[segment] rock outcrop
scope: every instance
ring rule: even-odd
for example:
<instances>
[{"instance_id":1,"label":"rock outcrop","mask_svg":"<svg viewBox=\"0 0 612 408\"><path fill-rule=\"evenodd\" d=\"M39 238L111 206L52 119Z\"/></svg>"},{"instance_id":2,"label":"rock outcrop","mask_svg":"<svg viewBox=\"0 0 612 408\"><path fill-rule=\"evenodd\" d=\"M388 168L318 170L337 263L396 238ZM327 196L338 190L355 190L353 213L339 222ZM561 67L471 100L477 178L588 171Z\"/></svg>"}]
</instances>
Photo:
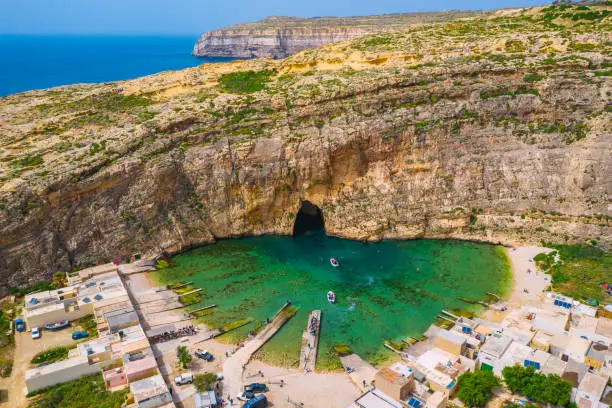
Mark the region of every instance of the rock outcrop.
<instances>
[{"instance_id":1,"label":"rock outcrop","mask_svg":"<svg viewBox=\"0 0 612 408\"><path fill-rule=\"evenodd\" d=\"M322 209L328 234L362 240L393 238L456 238L508 244L587 241L609 249L612 245L611 224L612 158L609 6L560 9L553 6L449 23L428 25L401 32L379 34L301 52L283 60L254 60L215 64L110 84L70 86L0 98L0 285L2 289L47 278L54 272L128 257L136 252L150 257L174 253L223 238L262 234L291 234L296 213L305 199ZM582 24L582 13L589 13L588 24Z\"/></svg>"},{"instance_id":2,"label":"rock outcrop","mask_svg":"<svg viewBox=\"0 0 612 408\"><path fill-rule=\"evenodd\" d=\"M205 33L195 44L192 54L196 56L207 57L260 58L285 58L300 51L329 43L349 40L369 34L408 27L412 25L483 14L481 12L457 11L440 12L393 14L375 16L338 18L330 17L301 18L285 17L270 17L257 22L239 24Z\"/></svg>"}]
</instances>

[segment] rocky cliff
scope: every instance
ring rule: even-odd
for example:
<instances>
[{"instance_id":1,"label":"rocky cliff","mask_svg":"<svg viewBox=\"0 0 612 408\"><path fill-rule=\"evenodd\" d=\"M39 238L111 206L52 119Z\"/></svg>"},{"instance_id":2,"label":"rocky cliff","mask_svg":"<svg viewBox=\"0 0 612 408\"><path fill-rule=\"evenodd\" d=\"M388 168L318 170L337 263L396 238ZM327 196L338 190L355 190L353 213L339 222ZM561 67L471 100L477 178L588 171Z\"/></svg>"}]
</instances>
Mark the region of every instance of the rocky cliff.
<instances>
[{"instance_id":1,"label":"rocky cliff","mask_svg":"<svg viewBox=\"0 0 612 408\"><path fill-rule=\"evenodd\" d=\"M457 238L510 244L548 242L590 242L606 248L612 247L611 226L612 155L609 6L568 7L498 12L485 18L421 26L401 32L385 33L304 51L283 60L255 60L209 65L110 84L70 86L0 98L0 284L3 288L47 278L54 272L142 254L149 257L173 253L222 238L261 234L290 234L303 199L321 208L328 234L363 240L390 238Z\"/></svg>"},{"instance_id":2,"label":"rocky cliff","mask_svg":"<svg viewBox=\"0 0 612 408\"><path fill-rule=\"evenodd\" d=\"M369 34L408 27L414 25L429 22L449 20L483 14L479 12L468 12L449 11L443 12L392 14L375 16L339 18L329 17L304 18L282 17L270 17L257 22L239 24L205 33L196 43L193 50L193 55L207 57L255 58L260 57L283 58L308 48L320 46L328 43L349 40Z\"/></svg>"}]
</instances>

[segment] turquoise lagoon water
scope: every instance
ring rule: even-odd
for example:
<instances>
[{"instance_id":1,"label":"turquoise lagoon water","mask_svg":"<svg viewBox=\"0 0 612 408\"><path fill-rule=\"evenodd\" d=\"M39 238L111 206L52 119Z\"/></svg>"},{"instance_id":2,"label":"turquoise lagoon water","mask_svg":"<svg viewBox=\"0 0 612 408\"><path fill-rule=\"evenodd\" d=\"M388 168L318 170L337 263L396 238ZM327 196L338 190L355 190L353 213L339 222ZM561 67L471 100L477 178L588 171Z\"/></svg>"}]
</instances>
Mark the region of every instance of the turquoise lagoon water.
<instances>
[{"instance_id":1,"label":"turquoise lagoon water","mask_svg":"<svg viewBox=\"0 0 612 408\"><path fill-rule=\"evenodd\" d=\"M441 309L466 308L467 304L458 300L457 296L483 300L487 291L503 294L510 287L511 277L506 256L502 248L491 245L449 240L386 241L368 244L328 237L323 234L307 234L299 237L265 236L221 241L214 245L198 248L171 258L171 267L156 273L156 279L163 283L171 283L187 279L203 289L201 305L217 304L215 311L202 319L215 328L248 317L255 321L231 334L233 338L243 336L259 321L272 316L288 298L299 308L298 312L262 349L260 357L278 364L290 365L298 359L302 331L306 328L307 313L315 308L323 310L318 364L321 368L338 366L332 346L345 343L355 352L373 363L389 355L383 344L385 340L399 342L404 337L421 335L433 321ZM325 299L328 290L335 291L337 303L331 304ZM328 260L336 256L342 266L334 269Z\"/></svg>"}]
</instances>

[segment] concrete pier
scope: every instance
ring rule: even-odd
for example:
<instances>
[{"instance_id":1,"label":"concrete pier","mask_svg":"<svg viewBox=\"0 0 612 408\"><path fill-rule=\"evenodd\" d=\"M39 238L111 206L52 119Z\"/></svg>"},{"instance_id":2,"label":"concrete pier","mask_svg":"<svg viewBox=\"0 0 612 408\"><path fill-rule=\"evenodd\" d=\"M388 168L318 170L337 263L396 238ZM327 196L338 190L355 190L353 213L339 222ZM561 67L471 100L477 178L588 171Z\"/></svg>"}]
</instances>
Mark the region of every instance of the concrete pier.
<instances>
[{"instance_id":1,"label":"concrete pier","mask_svg":"<svg viewBox=\"0 0 612 408\"><path fill-rule=\"evenodd\" d=\"M300 354L300 369L307 371L314 371L316 362L318 343L321 321L321 310L314 310L309 313L308 317L306 330L303 332L301 349Z\"/></svg>"}]
</instances>

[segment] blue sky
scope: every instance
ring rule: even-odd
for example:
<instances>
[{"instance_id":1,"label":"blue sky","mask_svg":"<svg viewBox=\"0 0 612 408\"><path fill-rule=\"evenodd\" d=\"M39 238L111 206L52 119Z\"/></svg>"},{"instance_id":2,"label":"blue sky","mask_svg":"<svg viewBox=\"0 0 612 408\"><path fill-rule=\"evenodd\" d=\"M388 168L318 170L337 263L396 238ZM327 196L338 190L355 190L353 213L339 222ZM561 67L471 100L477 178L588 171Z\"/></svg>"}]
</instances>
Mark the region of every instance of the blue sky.
<instances>
[{"instance_id":1,"label":"blue sky","mask_svg":"<svg viewBox=\"0 0 612 408\"><path fill-rule=\"evenodd\" d=\"M414 0L11 0L5 0L1 8L0 17L0 33L40 34L148 34L197 35L205 31L240 22L257 20L270 15L287 15L305 17L328 15L341 16L456 9L489 9L526 6L542 4L548 0L465 0L461 1L443 0L418 1Z\"/></svg>"}]
</instances>

